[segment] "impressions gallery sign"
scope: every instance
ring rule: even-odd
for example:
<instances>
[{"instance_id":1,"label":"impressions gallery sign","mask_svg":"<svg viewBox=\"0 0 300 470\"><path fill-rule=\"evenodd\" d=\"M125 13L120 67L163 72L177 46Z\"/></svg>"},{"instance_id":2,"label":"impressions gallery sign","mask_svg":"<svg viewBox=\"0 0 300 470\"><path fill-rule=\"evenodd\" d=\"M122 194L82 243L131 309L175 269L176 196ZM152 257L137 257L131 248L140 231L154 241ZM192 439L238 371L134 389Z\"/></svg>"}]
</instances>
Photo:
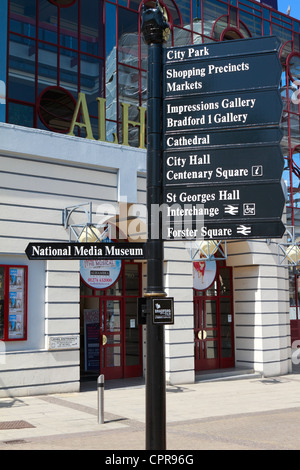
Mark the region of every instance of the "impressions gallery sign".
<instances>
[{"instance_id":1,"label":"impressions gallery sign","mask_svg":"<svg viewBox=\"0 0 300 470\"><path fill-rule=\"evenodd\" d=\"M244 40L221 42L203 45L195 45L165 49L163 63L164 93L163 116L163 134L164 138L162 203L167 205L164 239L201 238L231 239L238 238L277 238L283 236L284 228L281 219L285 201L281 183L284 162L280 146L282 136L279 126L283 107L279 87L282 70L278 52L280 44L276 37L265 37Z\"/></svg>"}]
</instances>

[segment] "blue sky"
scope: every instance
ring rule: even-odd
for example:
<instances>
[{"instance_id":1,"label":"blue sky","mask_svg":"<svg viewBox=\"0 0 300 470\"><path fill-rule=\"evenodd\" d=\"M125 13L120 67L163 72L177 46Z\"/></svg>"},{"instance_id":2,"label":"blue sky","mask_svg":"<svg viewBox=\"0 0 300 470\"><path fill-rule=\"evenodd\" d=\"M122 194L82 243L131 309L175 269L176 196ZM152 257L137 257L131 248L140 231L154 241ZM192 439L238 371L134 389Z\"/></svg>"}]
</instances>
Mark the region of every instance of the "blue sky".
<instances>
[{"instance_id":1,"label":"blue sky","mask_svg":"<svg viewBox=\"0 0 300 470\"><path fill-rule=\"evenodd\" d=\"M286 14L289 4L291 7L291 12L290 16L300 20L300 1L298 0L278 0L278 10Z\"/></svg>"}]
</instances>

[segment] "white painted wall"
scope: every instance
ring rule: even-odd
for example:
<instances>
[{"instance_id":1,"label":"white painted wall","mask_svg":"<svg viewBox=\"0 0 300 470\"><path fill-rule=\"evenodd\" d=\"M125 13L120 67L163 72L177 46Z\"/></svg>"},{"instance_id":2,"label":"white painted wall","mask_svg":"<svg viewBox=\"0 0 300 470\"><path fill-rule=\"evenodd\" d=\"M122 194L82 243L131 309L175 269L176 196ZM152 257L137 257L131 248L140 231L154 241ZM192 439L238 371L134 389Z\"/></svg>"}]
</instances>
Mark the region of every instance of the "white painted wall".
<instances>
[{"instance_id":1,"label":"white painted wall","mask_svg":"<svg viewBox=\"0 0 300 470\"><path fill-rule=\"evenodd\" d=\"M53 351L48 349L50 337L74 338L79 335L80 305L79 263L62 261L28 261L24 254L27 243L34 241L68 241L69 234L62 224L62 212L65 207L89 201L93 202L93 216L97 217L99 205L104 203L117 204L121 196L127 196L127 202L146 204L145 151L132 148L82 139L0 123L0 264L27 264L29 269L28 306L28 340L5 344L6 353L4 362L2 354L0 364L0 396L35 394L74 391L79 390L79 347ZM277 266L276 242L269 244L263 241L228 242L228 265L233 266L234 298L235 350L236 365L254 369L267 376L288 373L291 367L290 354L290 334L287 268ZM166 348L166 377L168 382L174 384L191 383L195 380L194 363L194 339L193 286L192 263L182 242L165 242L165 291L175 299L175 324L165 328ZM72 223L82 222L83 212L72 216ZM143 270L144 289L146 278ZM146 350L144 334L144 355Z\"/></svg>"}]
</instances>

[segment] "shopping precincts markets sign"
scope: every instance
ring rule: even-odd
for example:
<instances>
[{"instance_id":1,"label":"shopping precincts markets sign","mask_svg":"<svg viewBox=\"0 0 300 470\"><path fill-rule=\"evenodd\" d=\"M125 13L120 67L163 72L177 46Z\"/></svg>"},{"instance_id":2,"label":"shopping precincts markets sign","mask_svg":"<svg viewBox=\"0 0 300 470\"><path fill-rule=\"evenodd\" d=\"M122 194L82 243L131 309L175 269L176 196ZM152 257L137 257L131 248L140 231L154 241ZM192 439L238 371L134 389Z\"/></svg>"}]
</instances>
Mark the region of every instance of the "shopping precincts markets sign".
<instances>
[{"instance_id":1,"label":"shopping precincts markets sign","mask_svg":"<svg viewBox=\"0 0 300 470\"><path fill-rule=\"evenodd\" d=\"M162 239L219 239L278 238L283 236L284 226L281 221L285 200L281 181L284 162L280 146L282 135L279 127L283 106L279 91L279 87L282 69L278 52L280 44L277 37L267 37L170 48L165 49L163 63L163 84L164 94L163 117L163 142L162 171L163 175L162 202L165 206Z\"/></svg>"}]
</instances>

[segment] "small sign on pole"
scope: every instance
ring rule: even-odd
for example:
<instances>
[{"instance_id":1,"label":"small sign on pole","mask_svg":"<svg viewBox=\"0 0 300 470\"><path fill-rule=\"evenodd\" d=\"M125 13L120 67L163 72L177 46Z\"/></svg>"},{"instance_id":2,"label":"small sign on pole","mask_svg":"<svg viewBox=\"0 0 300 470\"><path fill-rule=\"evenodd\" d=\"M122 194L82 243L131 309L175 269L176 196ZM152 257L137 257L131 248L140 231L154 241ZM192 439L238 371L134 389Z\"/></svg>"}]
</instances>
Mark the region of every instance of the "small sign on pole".
<instances>
[{"instance_id":1,"label":"small sign on pole","mask_svg":"<svg viewBox=\"0 0 300 470\"><path fill-rule=\"evenodd\" d=\"M153 324L167 325L174 324L174 298L168 297L162 298L151 298L152 306L151 304L152 310L152 316Z\"/></svg>"}]
</instances>

